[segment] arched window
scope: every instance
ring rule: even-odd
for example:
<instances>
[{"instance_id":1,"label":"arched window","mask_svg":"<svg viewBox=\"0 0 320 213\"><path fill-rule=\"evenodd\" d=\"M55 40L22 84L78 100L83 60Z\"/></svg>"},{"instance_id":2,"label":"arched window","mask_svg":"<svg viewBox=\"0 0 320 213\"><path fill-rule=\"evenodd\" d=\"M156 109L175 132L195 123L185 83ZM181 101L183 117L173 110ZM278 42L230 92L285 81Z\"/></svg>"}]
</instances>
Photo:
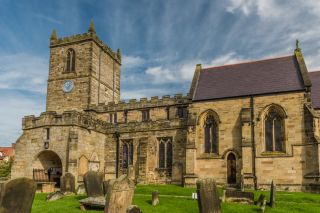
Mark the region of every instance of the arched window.
<instances>
[{"instance_id":1,"label":"arched window","mask_svg":"<svg viewBox=\"0 0 320 213\"><path fill-rule=\"evenodd\" d=\"M218 154L218 125L216 121L212 115L209 115L206 119L204 125L204 137L205 153L214 153Z\"/></svg>"},{"instance_id":2,"label":"arched window","mask_svg":"<svg viewBox=\"0 0 320 213\"><path fill-rule=\"evenodd\" d=\"M166 169L168 175L171 175L172 171L172 165L173 161L172 157L173 153L172 146L172 138L170 137L166 137L162 138L158 138L159 142L159 168L162 169Z\"/></svg>"},{"instance_id":3,"label":"arched window","mask_svg":"<svg viewBox=\"0 0 320 213\"><path fill-rule=\"evenodd\" d=\"M67 52L67 62L66 71L69 72L74 72L75 70L75 51L73 49L69 49Z\"/></svg>"},{"instance_id":4,"label":"arched window","mask_svg":"<svg viewBox=\"0 0 320 213\"><path fill-rule=\"evenodd\" d=\"M129 165L133 165L133 144L132 140L127 140L123 142L123 146L122 150L123 149L122 156L123 160L122 158L122 168L128 168Z\"/></svg>"},{"instance_id":5,"label":"arched window","mask_svg":"<svg viewBox=\"0 0 320 213\"><path fill-rule=\"evenodd\" d=\"M271 107L265 117L264 123L265 131L265 139L266 151L276 151L283 152L285 151L284 146L284 138L285 140L284 133L284 116L275 109L277 108Z\"/></svg>"}]
</instances>

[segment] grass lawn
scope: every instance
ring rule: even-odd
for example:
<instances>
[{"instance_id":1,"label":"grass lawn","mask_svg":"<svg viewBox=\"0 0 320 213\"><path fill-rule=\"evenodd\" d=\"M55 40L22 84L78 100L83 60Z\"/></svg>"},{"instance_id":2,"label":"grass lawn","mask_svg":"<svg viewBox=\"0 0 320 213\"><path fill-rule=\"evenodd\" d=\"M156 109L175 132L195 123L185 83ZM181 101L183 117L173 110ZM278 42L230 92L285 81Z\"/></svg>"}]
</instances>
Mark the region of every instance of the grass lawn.
<instances>
[{"instance_id":1,"label":"grass lawn","mask_svg":"<svg viewBox=\"0 0 320 213\"><path fill-rule=\"evenodd\" d=\"M196 189L177 187L179 186L167 185L165 186L149 185L147 186L137 186L133 202L141 208L144 213L165 213L172 212L177 213L198 212L197 201L191 199L191 194ZM296 213L301 212L316 213L320 213L320 195L314 194L302 193L277 192L276 203L276 208L270 209L272 208L267 207L266 212L283 213ZM83 195L67 196L60 200L51 202L46 202L45 200L46 194L36 194L36 196L33 204L32 213L59 213L61 212L76 213L82 212L79 207L79 200L86 197ZM244 205L232 203L222 203L222 211L224 212L260 212L256 206L252 205ZM151 192L158 189L160 196L160 204L154 207L151 204ZM269 192L265 191L259 191L255 192L255 199L262 193L266 195L267 199L269 198ZM103 212L103 210L96 209L86 212ZM221 188L218 193L221 193Z\"/></svg>"}]
</instances>

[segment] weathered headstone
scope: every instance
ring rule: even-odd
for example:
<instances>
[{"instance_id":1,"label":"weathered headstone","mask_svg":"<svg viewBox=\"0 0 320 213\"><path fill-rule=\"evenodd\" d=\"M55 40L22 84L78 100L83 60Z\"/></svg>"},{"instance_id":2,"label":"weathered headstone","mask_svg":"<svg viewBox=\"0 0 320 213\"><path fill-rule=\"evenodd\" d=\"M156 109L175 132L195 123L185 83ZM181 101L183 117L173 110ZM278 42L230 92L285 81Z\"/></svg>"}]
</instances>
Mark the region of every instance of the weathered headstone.
<instances>
[{"instance_id":1,"label":"weathered headstone","mask_svg":"<svg viewBox=\"0 0 320 213\"><path fill-rule=\"evenodd\" d=\"M36 190L36 183L32 180L28 178L19 178L10 180L6 182L3 184L0 196L0 212L3 213L30 213Z\"/></svg>"},{"instance_id":2,"label":"weathered headstone","mask_svg":"<svg viewBox=\"0 0 320 213\"><path fill-rule=\"evenodd\" d=\"M127 169L127 175L129 179L134 180L135 179L134 168L132 165L129 165Z\"/></svg>"},{"instance_id":3,"label":"weathered headstone","mask_svg":"<svg viewBox=\"0 0 320 213\"><path fill-rule=\"evenodd\" d=\"M75 193L75 179L74 175L70 173L66 173L65 175L61 176L60 181L60 189L62 193Z\"/></svg>"},{"instance_id":4,"label":"weathered headstone","mask_svg":"<svg viewBox=\"0 0 320 213\"><path fill-rule=\"evenodd\" d=\"M226 202L226 190L223 190L222 195L221 201L224 202Z\"/></svg>"},{"instance_id":5,"label":"weathered headstone","mask_svg":"<svg viewBox=\"0 0 320 213\"><path fill-rule=\"evenodd\" d=\"M263 202L265 199L265 195L261 194L260 195L258 199L255 204L258 206L262 206Z\"/></svg>"},{"instance_id":6,"label":"weathered headstone","mask_svg":"<svg viewBox=\"0 0 320 213\"><path fill-rule=\"evenodd\" d=\"M142 213L142 212L138 206L134 205L131 205L127 208L126 213Z\"/></svg>"},{"instance_id":7,"label":"weathered headstone","mask_svg":"<svg viewBox=\"0 0 320 213\"><path fill-rule=\"evenodd\" d=\"M98 172L92 171L88 171L84 176L84 183L86 192L88 197L97 197L104 196L103 189L103 174Z\"/></svg>"},{"instance_id":8,"label":"weathered headstone","mask_svg":"<svg viewBox=\"0 0 320 213\"><path fill-rule=\"evenodd\" d=\"M265 212L266 202L267 202L266 199L264 199L262 205L261 204L260 208L263 213Z\"/></svg>"},{"instance_id":9,"label":"weathered headstone","mask_svg":"<svg viewBox=\"0 0 320 213\"><path fill-rule=\"evenodd\" d=\"M272 208L275 207L276 197L276 185L272 180L271 184L270 197L270 202L269 204Z\"/></svg>"},{"instance_id":10,"label":"weathered headstone","mask_svg":"<svg viewBox=\"0 0 320 213\"><path fill-rule=\"evenodd\" d=\"M253 204L254 202L254 193L252 192L244 192L236 190L228 190L230 189L226 190L225 199L228 202L234 202L246 204Z\"/></svg>"},{"instance_id":11,"label":"weathered headstone","mask_svg":"<svg viewBox=\"0 0 320 213\"><path fill-rule=\"evenodd\" d=\"M158 191L153 191L152 194L152 206L155 206L159 204L159 195Z\"/></svg>"},{"instance_id":12,"label":"weathered headstone","mask_svg":"<svg viewBox=\"0 0 320 213\"><path fill-rule=\"evenodd\" d=\"M110 179L107 189L105 207L105 213L114 213L112 212L121 213L126 213L127 208L131 205L134 193L134 190L135 186L134 182L127 177L127 175L123 175L118 178L119 179L111 180Z\"/></svg>"},{"instance_id":13,"label":"weathered headstone","mask_svg":"<svg viewBox=\"0 0 320 213\"><path fill-rule=\"evenodd\" d=\"M51 193L46 196L46 200L47 202L54 201L58 200L64 197L63 193L59 191L58 191Z\"/></svg>"},{"instance_id":14,"label":"weathered headstone","mask_svg":"<svg viewBox=\"0 0 320 213\"><path fill-rule=\"evenodd\" d=\"M202 213L220 213L221 211L220 201L215 182L213 179L203 179L197 181L197 186L198 202L199 212Z\"/></svg>"},{"instance_id":15,"label":"weathered headstone","mask_svg":"<svg viewBox=\"0 0 320 213\"><path fill-rule=\"evenodd\" d=\"M173 184L182 185L183 179L183 167L182 163L178 162L175 162L172 166L172 179L171 183Z\"/></svg>"}]
</instances>

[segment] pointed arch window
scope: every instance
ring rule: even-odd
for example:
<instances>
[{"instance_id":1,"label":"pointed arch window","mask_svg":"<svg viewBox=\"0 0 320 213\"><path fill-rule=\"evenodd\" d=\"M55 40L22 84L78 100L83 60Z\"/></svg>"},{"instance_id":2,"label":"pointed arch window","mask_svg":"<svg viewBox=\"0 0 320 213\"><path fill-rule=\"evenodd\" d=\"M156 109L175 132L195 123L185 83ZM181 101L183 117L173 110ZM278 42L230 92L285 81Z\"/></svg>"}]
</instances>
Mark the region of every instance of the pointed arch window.
<instances>
[{"instance_id":1,"label":"pointed arch window","mask_svg":"<svg viewBox=\"0 0 320 213\"><path fill-rule=\"evenodd\" d=\"M266 151L270 151L270 152L274 151L283 152L285 151L284 144L285 137L284 130L284 116L279 113L273 106L268 112L266 115L264 122L265 130L265 141Z\"/></svg>"},{"instance_id":2,"label":"pointed arch window","mask_svg":"<svg viewBox=\"0 0 320 213\"><path fill-rule=\"evenodd\" d=\"M172 157L173 153L172 144L172 138L170 137L166 137L162 138L158 138L159 142L159 155L158 153L159 159L159 169L166 169L168 175L171 175L172 169L172 165L173 161Z\"/></svg>"},{"instance_id":3,"label":"pointed arch window","mask_svg":"<svg viewBox=\"0 0 320 213\"><path fill-rule=\"evenodd\" d=\"M204 126L204 137L205 153L213 153L218 154L218 123L211 114L206 118Z\"/></svg>"},{"instance_id":4,"label":"pointed arch window","mask_svg":"<svg viewBox=\"0 0 320 213\"><path fill-rule=\"evenodd\" d=\"M128 140L123 142L122 153L122 168L128 168L129 165L133 165L133 142L132 140Z\"/></svg>"},{"instance_id":5,"label":"pointed arch window","mask_svg":"<svg viewBox=\"0 0 320 213\"><path fill-rule=\"evenodd\" d=\"M68 49L67 54L67 60L66 71L69 72L74 72L75 70L75 59L76 55L74 50L72 49Z\"/></svg>"}]
</instances>

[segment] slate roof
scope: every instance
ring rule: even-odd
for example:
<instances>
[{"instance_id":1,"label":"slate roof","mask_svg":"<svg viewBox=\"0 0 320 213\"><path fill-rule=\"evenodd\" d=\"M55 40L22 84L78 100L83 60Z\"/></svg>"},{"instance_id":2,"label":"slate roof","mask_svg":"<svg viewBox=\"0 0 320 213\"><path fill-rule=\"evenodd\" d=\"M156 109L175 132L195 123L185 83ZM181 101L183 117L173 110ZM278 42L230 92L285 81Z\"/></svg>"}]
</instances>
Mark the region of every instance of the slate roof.
<instances>
[{"instance_id":1,"label":"slate roof","mask_svg":"<svg viewBox=\"0 0 320 213\"><path fill-rule=\"evenodd\" d=\"M243 63L207 68L201 70L193 99L193 101L199 101L226 98L275 93L293 91L301 91L305 89L298 62L297 62L295 55L282 57Z\"/></svg>"},{"instance_id":2,"label":"slate roof","mask_svg":"<svg viewBox=\"0 0 320 213\"><path fill-rule=\"evenodd\" d=\"M320 109L320 71L315 71L317 72L309 72L309 75L312 83L311 92L311 99L313 108L318 109Z\"/></svg>"}]
</instances>

